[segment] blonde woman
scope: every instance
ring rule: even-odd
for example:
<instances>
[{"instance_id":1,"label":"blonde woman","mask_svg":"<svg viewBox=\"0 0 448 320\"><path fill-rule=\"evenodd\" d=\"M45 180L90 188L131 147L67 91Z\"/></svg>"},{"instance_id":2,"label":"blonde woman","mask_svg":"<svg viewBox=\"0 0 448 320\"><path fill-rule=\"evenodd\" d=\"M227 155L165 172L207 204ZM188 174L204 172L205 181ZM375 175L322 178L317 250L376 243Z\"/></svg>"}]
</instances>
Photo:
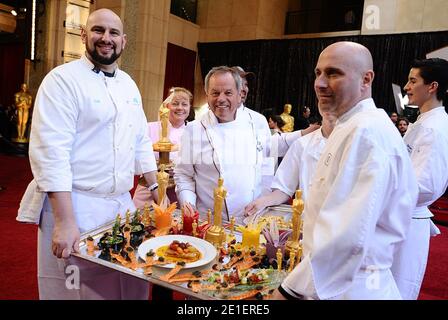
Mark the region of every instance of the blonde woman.
<instances>
[{"instance_id":1,"label":"blonde woman","mask_svg":"<svg viewBox=\"0 0 448 320\"><path fill-rule=\"evenodd\" d=\"M167 106L170 111L168 117L169 121L168 126L168 134L170 141L174 144L179 144L181 139L182 134L188 120L193 120L194 116L191 107L193 96L190 91L182 87L174 87L169 90L170 96L164 101L168 101ZM152 201L151 193L146 186L138 185L135 191L133 199L135 206L142 209L146 203L150 204ZM160 121L148 122L148 133L153 143L160 141L161 125ZM178 154L177 150L170 153L170 159L175 160ZM168 196L171 201L176 201L174 192L169 192ZM158 152L154 152L156 159L160 158Z\"/></svg>"}]
</instances>

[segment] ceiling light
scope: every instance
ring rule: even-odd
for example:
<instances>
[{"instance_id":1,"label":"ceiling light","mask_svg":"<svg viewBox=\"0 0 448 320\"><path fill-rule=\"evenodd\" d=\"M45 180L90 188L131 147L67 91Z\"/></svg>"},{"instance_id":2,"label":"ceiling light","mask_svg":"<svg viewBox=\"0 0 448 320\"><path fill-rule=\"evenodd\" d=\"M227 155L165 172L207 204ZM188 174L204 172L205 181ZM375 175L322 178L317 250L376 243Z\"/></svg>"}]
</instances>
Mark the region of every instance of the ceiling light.
<instances>
[{"instance_id":1,"label":"ceiling light","mask_svg":"<svg viewBox=\"0 0 448 320\"><path fill-rule=\"evenodd\" d=\"M14 9L10 11L13 16L17 16L17 13Z\"/></svg>"}]
</instances>

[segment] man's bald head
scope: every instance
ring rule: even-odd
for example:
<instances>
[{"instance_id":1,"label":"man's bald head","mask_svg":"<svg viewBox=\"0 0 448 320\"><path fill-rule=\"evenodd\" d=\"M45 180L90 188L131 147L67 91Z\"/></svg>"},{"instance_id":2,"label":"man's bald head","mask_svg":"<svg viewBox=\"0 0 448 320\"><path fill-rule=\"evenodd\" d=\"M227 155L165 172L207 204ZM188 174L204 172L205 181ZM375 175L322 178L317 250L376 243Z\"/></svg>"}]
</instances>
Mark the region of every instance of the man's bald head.
<instances>
[{"instance_id":1,"label":"man's bald head","mask_svg":"<svg viewBox=\"0 0 448 320\"><path fill-rule=\"evenodd\" d=\"M121 19L116 13L109 9L103 8L102 8L92 12L88 17L86 24L86 29L87 29L99 21L108 20L115 23L122 33L123 33L123 25Z\"/></svg>"},{"instance_id":2,"label":"man's bald head","mask_svg":"<svg viewBox=\"0 0 448 320\"><path fill-rule=\"evenodd\" d=\"M83 42L86 46L87 56L94 64L100 66L102 70L110 72L116 68L114 66L116 61L120 56L127 42L126 36L123 32L123 25L119 16L109 9L99 9L90 14L87 20L85 29L82 30L81 37Z\"/></svg>"},{"instance_id":3,"label":"man's bald head","mask_svg":"<svg viewBox=\"0 0 448 320\"><path fill-rule=\"evenodd\" d=\"M320 55L315 71L316 76L315 85L316 94L319 101L319 108L323 111L333 111L339 116L353 107L360 101L371 97L371 87L374 76L373 67L373 60L371 54L367 48L357 43L351 42L337 42L325 48Z\"/></svg>"},{"instance_id":4,"label":"man's bald head","mask_svg":"<svg viewBox=\"0 0 448 320\"><path fill-rule=\"evenodd\" d=\"M321 56L325 54L331 54L335 56L338 55L347 59L351 66L353 68L362 72L365 72L369 70L373 70L373 59L371 54L369 50L364 46L358 43L346 41L338 42L332 44L327 47L322 51Z\"/></svg>"}]
</instances>

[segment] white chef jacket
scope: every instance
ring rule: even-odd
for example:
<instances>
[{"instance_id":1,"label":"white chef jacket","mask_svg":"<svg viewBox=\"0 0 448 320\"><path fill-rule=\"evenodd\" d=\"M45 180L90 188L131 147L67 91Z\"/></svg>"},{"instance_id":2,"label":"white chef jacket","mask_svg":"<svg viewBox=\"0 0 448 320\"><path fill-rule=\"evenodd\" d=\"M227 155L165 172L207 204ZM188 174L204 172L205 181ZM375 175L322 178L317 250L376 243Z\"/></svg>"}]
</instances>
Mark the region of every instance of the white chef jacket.
<instances>
[{"instance_id":1,"label":"white chef jacket","mask_svg":"<svg viewBox=\"0 0 448 320\"><path fill-rule=\"evenodd\" d=\"M417 184L410 160L401 137L384 110L376 108L372 99L365 99L339 118L318 162L316 170L305 206L305 214L303 240L303 259L283 282L282 287L290 293L294 292L313 299L328 299L346 297L354 299L367 299L380 298L389 299L400 298L399 294L389 269L392 263L395 245L404 239L409 227L418 192ZM365 275L369 270L373 270L384 276L375 284L379 287L373 290L367 285Z\"/></svg>"},{"instance_id":2,"label":"white chef jacket","mask_svg":"<svg viewBox=\"0 0 448 320\"><path fill-rule=\"evenodd\" d=\"M272 185L272 189L277 189L292 197L297 189L301 189L303 199L306 200L308 195L308 191L311 180L315 172L317 163L324 148L327 139L322 134L321 129L318 129L296 140L289 149L276 172Z\"/></svg>"},{"instance_id":3,"label":"white chef jacket","mask_svg":"<svg viewBox=\"0 0 448 320\"><path fill-rule=\"evenodd\" d=\"M38 192L76 191L99 197L112 197L121 195L133 188L134 175L157 170L151 142L147 134L147 121L143 111L140 93L134 81L124 72L117 68L113 77L106 77L103 72L93 72L94 65L84 56L79 60L56 67L44 79L37 94L33 116L29 151L31 167Z\"/></svg>"},{"instance_id":4,"label":"white chef jacket","mask_svg":"<svg viewBox=\"0 0 448 320\"><path fill-rule=\"evenodd\" d=\"M414 218L428 218L433 216L427 207L443 195L448 186L448 116L443 105L424 113L420 114L415 123L409 125L408 129L404 137L418 181L419 190L419 194L416 208L413 215Z\"/></svg>"},{"instance_id":5,"label":"white chef jacket","mask_svg":"<svg viewBox=\"0 0 448 320\"><path fill-rule=\"evenodd\" d=\"M410 231L406 240L401 243L395 254L393 265L391 269L403 298L409 300L417 300L425 272L429 250L430 236L440 234L439 230L429 218L433 216L428 207L444 193L448 184L448 173L447 169L448 163L448 117L444 107L440 106L420 115L415 123L410 125L404 137L417 178L419 190L417 205L414 211Z\"/></svg>"},{"instance_id":6,"label":"white chef jacket","mask_svg":"<svg viewBox=\"0 0 448 320\"><path fill-rule=\"evenodd\" d=\"M174 178L176 185L176 193L181 204L188 202L195 204L201 215L205 216L207 209L213 209L213 190L217 187L218 177L222 175L227 193L226 201L230 216L234 216L238 219L242 218L245 205L270 190L270 179L264 180L273 176L274 163L272 158L268 157L270 148L270 132L265 118L260 114L247 108L237 108L235 121L220 124L211 110L199 120L188 123L181 140L179 155L174 171ZM224 207L223 218L227 221L227 215Z\"/></svg>"}]
</instances>

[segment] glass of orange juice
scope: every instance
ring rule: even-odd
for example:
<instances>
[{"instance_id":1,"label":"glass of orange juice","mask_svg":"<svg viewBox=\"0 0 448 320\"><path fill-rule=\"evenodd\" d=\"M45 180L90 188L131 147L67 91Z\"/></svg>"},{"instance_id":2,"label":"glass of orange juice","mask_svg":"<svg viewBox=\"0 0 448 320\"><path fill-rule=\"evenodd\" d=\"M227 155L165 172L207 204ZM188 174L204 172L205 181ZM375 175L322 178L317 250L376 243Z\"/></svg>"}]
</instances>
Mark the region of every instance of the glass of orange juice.
<instances>
[{"instance_id":1,"label":"glass of orange juice","mask_svg":"<svg viewBox=\"0 0 448 320\"><path fill-rule=\"evenodd\" d=\"M257 225L249 225L240 229L242 233L242 246L246 248L251 248L258 249L260 242L260 237L261 227Z\"/></svg>"}]
</instances>

